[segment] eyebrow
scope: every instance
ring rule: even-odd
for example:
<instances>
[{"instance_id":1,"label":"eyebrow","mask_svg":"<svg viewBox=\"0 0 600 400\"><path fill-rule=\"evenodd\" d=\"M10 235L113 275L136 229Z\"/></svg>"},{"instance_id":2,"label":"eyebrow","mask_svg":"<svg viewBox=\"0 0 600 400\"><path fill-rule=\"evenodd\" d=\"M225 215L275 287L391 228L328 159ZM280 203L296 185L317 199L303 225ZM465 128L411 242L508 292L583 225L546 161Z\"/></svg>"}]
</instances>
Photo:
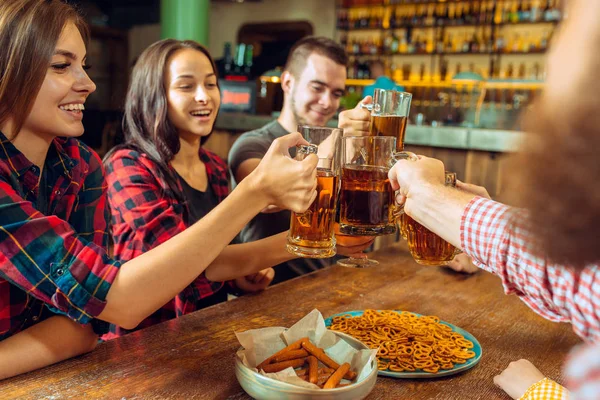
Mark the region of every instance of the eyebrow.
<instances>
[{"instance_id":1,"label":"eyebrow","mask_svg":"<svg viewBox=\"0 0 600 400\"><path fill-rule=\"evenodd\" d=\"M65 50L59 49L57 49L54 54L55 55L60 55L64 56L73 60L77 60L77 56L73 53Z\"/></svg>"},{"instance_id":2,"label":"eyebrow","mask_svg":"<svg viewBox=\"0 0 600 400\"><path fill-rule=\"evenodd\" d=\"M326 83L322 81L318 80L311 80L310 83L314 83L318 84L328 87L330 86ZM344 93L346 89L342 88L332 88L333 92Z\"/></svg>"},{"instance_id":3,"label":"eyebrow","mask_svg":"<svg viewBox=\"0 0 600 400\"><path fill-rule=\"evenodd\" d=\"M192 75L188 74L182 74L184 75L179 75L174 79L178 79L189 78L191 79L196 78ZM216 76L216 74L214 73L210 73L205 76L205 78L210 78L208 77Z\"/></svg>"}]
</instances>

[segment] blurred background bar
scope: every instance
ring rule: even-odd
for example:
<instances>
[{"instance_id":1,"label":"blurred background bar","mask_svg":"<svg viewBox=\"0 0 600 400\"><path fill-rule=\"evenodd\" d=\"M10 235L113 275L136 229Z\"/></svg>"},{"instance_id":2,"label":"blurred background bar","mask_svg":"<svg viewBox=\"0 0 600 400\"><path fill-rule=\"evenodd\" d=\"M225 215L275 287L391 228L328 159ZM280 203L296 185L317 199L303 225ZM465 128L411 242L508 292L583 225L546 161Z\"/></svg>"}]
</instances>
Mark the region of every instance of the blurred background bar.
<instances>
[{"instance_id":1,"label":"blurred background bar","mask_svg":"<svg viewBox=\"0 0 600 400\"><path fill-rule=\"evenodd\" d=\"M560 0L305 0L301 1L287 0L70 0L80 7L92 26L92 38L87 56L94 67L89 73L99 87L86 104L84 140L102 154L122 140L121 117L131 69L140 53L152 43L166 37L197 40L208 47L217 63L223 102L212 136L205 146L226 159L231 145L242 133L262 126L278 116L283 103L280 76L290 49L296 41L308 35L326 36L342 43L350 57L346 87L340 110L352 108L362 99L364 89L375 81L374 65L379 63L383 74L414 96L406 136L407 149L442 159L461 179L486 186L493 196L500 197L504 155L516 149L521 138L521 115L543 91L545 75L545 52L562 17ZM337 126L337 115L327 125Z\"/></svg>"}]
</instances>

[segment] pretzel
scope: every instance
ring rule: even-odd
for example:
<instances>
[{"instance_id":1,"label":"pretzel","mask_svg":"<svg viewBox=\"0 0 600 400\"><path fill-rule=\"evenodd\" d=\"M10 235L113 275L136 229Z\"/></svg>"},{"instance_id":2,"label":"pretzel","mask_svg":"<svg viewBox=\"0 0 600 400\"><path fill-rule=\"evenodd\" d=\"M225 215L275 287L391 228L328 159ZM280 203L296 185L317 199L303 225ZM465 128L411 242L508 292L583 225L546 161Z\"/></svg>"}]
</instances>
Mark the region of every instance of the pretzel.
<instances>
[{"instance_id":1,"label":"pretzel","mask_svg":"<svg viewBox=\"0 0 600 400\"><path fill-rule=\"evenodd\" d=\"M305 364L306 360L305 358L300 358L298 359L289 360L276 363L268 364L261 368L264 372L268 373L272 373L281 371L289 367L296 368L301 366Z\"/></svg>"},{"instance_id":2,"label":"pretzel","mask_svg":"<svg viewBox=\"0 0 600 400\"><path fill-rule=\"evenodd\" d=\"M310 356L306 358L308 364L308 368L309 382L316 384L318 381L318 361L314 356Z\"/></svg>"},{"instance_id":3,"label":"pretzel","mask_svg":"<svg viewBox=\"0 0 600 400\"><path fill-rule=\"evenodd\" d=\"M325 352L321 349L312 344L310 341L307 340L302 342L302 347L307 350L310 354L314 356L320 361L327 366L336 370L339 369L340 365L325 354ZM354 380L357 376L356 372L348 370L346 374L342 377L349 380Z\"/></svg>"},{"instance_id":4,"label":"pretzel","mask_svg":"<svg viewBox=\"0 0 600 400\"><path fill-rule=\"evenodd\" d=\"M273 359L273 362L276 363L284 361L291 360L299 358L305 358L309 356L309 354L306 350L302 349L298 349L300 350L291 350L284 353L278 356Z\"/></svg>"},{"instance_id":5,"label":"pretzel","mask_svg":"<svg viewBox=\"0 0 600 400\"><path fill-rule=\"evenodd\" d=\"M308 341L308 337L304 337L295 342L294 342L283 349L277 352L266 359L259 364L257 365L257 369L263 369L264 371L264 366L271 363L277 357L289 351L301 349L302 345L301 347L303 341Z\"/></svg>"},{"instance_id":6,"label":"pretzel","mask_svg":"<svg viewBox=\"0 0 600 400\"><path fill-rule=\"evenodd\" d=\"M339 384L341 380L346 374L350 369L350 364L348 363L344 363L335 371L327 381L324 386L323 389L330 389L334 388Z\"/></svg>"}]
</instances>

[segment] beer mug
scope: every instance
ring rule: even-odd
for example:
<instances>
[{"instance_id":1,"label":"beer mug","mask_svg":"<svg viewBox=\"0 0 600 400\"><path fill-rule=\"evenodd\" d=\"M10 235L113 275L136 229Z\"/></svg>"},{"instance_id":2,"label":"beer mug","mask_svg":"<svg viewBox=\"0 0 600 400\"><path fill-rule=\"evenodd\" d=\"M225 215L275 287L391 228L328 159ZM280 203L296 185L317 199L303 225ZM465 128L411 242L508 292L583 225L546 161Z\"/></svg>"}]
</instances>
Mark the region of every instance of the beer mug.
<instances>
[{"instance_id":1,"label":"beer mug","mask_svg":"<svg viewBox=\"0 0 600 400\"><path fill-rule=\"evenodd\" d=\"M317 174L317 197L305 213L291 213L290 229L288 234L286 247L289 252L299 257L314 258L327 258L336 254L335 243L334 226L339 188L340 140L342 136L342 130L333 128L321 127L298 126L298 130L310 144L297 146L296 159L301 160L310 154L318 155Z\"/></svg>"},{"instance_id":2,"label":"beer mug","mask_svg":"<svg viewBox=\"0 0 600 400\"><path fill-rule=\"evenodd\" d=\"M414 154L406 152L396 152L396 138L384 136L347 136L342 138L341 186L339 198L339 229L341 234L356 236L376 236L396 233L395 200L395 194L388 177L388 171L398 159L417 159ZM340 265L348 267L362 268L377 264L376 260L350 257L336 262Z\"/></svg>"},{"instance_id":3,"label":"beer mug","mask_svg":"<svg viewBox=\"0 0 600 400\"><path fill-rule=\"evenodd\" d=\"M407 240L409 250L414 260L421 265L434 266L439 266L444 265L453 259L456 254L461 253L458 249L404 213L401 217L400 228L401 235ZM451 172L446 172L445 177L446 186L456 187L456 174Z\"/></svg>"},{"instance_id":4,"label":"beer mug","mask_svg":"<svg viewBox=\"0 0 600 400\"><path fill-rule=\"evenodd\" d=\"M403 151L404 145L405 134L410 108L412 98L412 94L393 90L375 89L372 104L361 105L361 107L368 109L371 113L370 127L369 136L390 136L396 138L396 151L399 152Z\"/></svg>"}]
</instances>

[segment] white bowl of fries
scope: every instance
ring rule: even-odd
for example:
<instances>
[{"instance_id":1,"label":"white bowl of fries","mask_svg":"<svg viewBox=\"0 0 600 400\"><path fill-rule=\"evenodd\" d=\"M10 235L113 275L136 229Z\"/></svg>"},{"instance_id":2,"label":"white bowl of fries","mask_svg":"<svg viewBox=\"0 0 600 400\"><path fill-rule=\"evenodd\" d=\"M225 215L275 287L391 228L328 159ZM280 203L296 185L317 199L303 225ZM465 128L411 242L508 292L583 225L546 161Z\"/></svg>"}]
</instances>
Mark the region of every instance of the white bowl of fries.
<instances>
[{"instance_id":1,"label":"white bowl of fries","mask_svg":"<svg viewBox=\"0 0 600 400\"><path fill-rule=\"evenodd\" d=\"M321 314L315 310L289 329L281 328L267 328L244 332L237 335L242 345L235 358L235 370L237 379L244 390L252 397L259 400L278 399L321 399L352 400L365 398L374 387L377 377L376 351L370 349L360 341L344 333L328 331L325 327ZM265 350L269 343L276 342L280 336L286 340ZM300 332L306 336L299 339Z\"/></svg>"}]
</instances>

